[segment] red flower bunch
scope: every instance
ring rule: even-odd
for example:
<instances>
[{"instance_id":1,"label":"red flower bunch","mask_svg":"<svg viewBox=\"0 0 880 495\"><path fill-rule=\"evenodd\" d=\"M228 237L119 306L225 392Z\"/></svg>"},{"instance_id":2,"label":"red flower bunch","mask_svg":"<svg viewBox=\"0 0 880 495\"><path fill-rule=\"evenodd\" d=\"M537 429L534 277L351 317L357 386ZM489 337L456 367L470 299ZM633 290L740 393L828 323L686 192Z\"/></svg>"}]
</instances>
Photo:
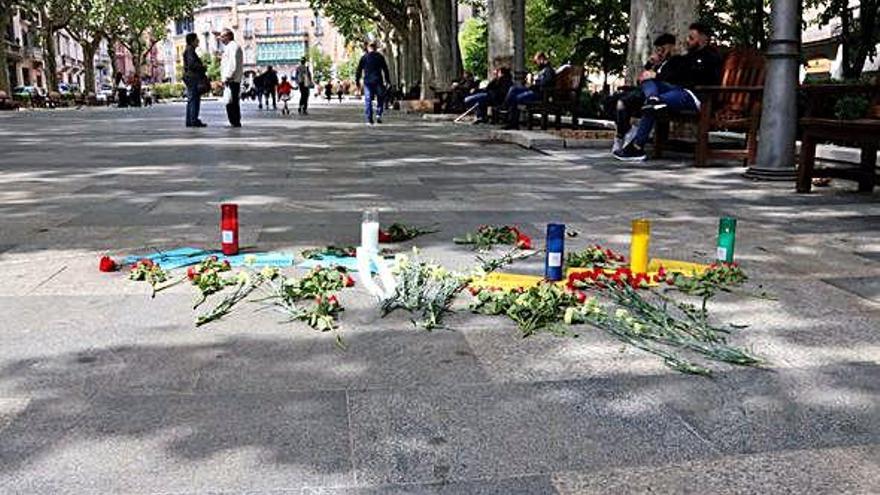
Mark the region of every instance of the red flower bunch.
<instances>
[{"instance_id":1,"label":"red flower bunch","mask_svg":"<svg viewBox=\"0 0 880 495\"><path fill-rule=\"evenodd\" d=\"M629 286L635 289L646 287L649 282L658 282L665 279L666 271L661 267L659 273L652 277L645 273L634 274L629 267L624 267L618 268L612 273L608 273L605 268L598 267L570 274L565 287L569 290L573 290L581 288L596 288L603 289L616 286L620 287L625 286Z\"/></svg>"},{"instance_id":2,"label":"red flower bunch","mask_svg":"<svg viewBox=\"0 0 880 495\"><path fill-rule=\"evenodd\" d=\"M103 256L99 262L99 270L102 272L114 272L119 270L119 266L113 259L108 256Z\"/></svg>"},{"instance_id":3,"label":"red flower bunch","mask_svg":"<svg viewBox=\"0 0 880 495\"><path fill-rule=\"evenodd\" d=\"M524 234L516 227L510 227L511 231L516 234L516 238L515 245L517 248L525 250L532 249L532 242L530 237Z\"/></svg>"},{"instance_id":4,"label":"red flower bunch","mask_svg":"<svg viewBox=\"0 0 880 495\"><path fill-rule=\"evenodd\" d=\"M378 239L380 243L391 243L404 242L423 235L437 232L437 230L426 229L419 227L407 225L400 223L393 223L386 229L379 229Z\"/></svg>"}]
</instances>

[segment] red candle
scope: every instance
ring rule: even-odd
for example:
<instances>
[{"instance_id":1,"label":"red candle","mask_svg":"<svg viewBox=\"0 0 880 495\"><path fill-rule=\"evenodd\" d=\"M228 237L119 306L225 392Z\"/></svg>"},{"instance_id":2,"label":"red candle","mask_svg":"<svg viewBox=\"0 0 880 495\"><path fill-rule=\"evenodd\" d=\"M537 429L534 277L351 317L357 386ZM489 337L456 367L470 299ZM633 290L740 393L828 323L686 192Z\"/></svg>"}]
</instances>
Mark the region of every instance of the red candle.
<instances>
[{"instance_id":1,"label":"red candle","mask_svg":"<svg viewBox=\"0 0 880 495\"><path fill-rule=\"evenodd\" d=\"M222 251L224 255L237 255L239 248L239 232L237 208L237 204L221 204L221 220L220 224L221 232L221 241Z\"/></svg>"}]
</instances>

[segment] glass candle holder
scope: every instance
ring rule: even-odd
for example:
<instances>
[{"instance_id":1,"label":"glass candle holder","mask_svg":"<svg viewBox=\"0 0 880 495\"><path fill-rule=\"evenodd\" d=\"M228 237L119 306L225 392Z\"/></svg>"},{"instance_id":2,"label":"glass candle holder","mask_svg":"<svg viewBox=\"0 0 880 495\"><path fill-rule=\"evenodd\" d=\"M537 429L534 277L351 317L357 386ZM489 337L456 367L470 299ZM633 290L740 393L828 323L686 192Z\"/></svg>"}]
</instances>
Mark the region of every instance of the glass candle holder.
<instances>
[{"instance_id":1,"label":"glass candle holder","mask_svg":"<svg viewBox=\"0 0 880 495\"><path fill-rule=\"evenodd\" d=\"M630 250L630 269L634 274L647 273L650 239L650 220L646 219L637 219L632 221L631 243Z\"/></svg>"},{"instance_id":2,"label":"glass candle holder","mask_svg":"<svg viewBox=\"0 0 880 495\"><path fill-rule=\"evenodd\" d=\"M545 268L545 278L550 281L558 281L563 279L563 266L564 248L565 228L565 224L558 224L552 223L547 225L546 249Z\"/></svg>"},{"instance_id":3,"label":"glass candle holder","mask_svg":"<svg viewBox=\"0 0 880 495\"><path fill-rule=\"evenodd\" d=\"M221 220L220 224L221 236L221 249L224 255L236 255L239 250L239 233L238 212L236 204L221 204Z\"/></svg>"},{"instance_id":4,"label":"glass candle holder","mask_svg":"<svg viewBox=\"0 0 880 495\"><path fill-rule=\"evenodd\" d=\"M716 252L716 261L732 263L734 260L735 238L736 230L736 219L731 217L722 217L719 222Z\"/></svg>"}]
</instances>

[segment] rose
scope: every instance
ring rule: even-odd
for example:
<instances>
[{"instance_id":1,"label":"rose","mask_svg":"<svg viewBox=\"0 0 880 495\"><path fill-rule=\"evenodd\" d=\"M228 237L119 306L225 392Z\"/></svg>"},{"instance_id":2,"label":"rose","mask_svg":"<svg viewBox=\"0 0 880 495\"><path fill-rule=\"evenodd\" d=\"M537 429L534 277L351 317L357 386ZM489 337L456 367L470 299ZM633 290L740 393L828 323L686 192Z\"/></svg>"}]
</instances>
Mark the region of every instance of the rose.
<instances>
[{"instance_id":1,"label":"rose","mask_svg":"<svg viewBox=\"0 0 880 495\"><path fill-rule=\"evenodd\" d=\"M344 282L344 286L347 287L353 287L355 284L355 280L349 275L345 275Z\"/></svg>"},{"instance_id":2,"label":"rose","mask_svg":"<svg viewBox=\"0 0 880 495\"><path fill-rule=\"evenodd\" d=\"M187 278L190 280L196 280L199 275L200 274L196 271L195 267L188 267L187 270Z\"/></svg>"},{"instance_id":3,"label":"rose","mask_svg":"<svg viewBox=\"0 0 880 495\"><path fill-rule=\"evenodd\" d=\"M111 258L108 256L104 256L100 259L99 266L99 270L102 272L113 272L118 270L119 268L118 264Z\"/></svg>"}]
</instances>

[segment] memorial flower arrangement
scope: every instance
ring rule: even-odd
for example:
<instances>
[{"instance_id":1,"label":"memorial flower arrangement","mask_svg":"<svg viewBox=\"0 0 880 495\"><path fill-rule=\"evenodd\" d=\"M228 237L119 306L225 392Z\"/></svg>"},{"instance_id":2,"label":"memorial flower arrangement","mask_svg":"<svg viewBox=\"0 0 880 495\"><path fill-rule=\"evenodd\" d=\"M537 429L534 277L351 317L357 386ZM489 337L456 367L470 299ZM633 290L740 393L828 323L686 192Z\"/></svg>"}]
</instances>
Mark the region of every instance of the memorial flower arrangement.
<instances>
[{"instance_id":1,"label":"memorial flower arrangement","mask_svg":"<svg viewBox=\"0 0 880 495\"><path fill-rule=\"evenodd\" d=\"M472 245L475 250L483 251L492 249L496 245L513 245L520 249L532 249L532 243L531 238L521 232L517 227L505 225L501 226L481 225L476 232L466 234L464 237L452 239L454 243Z\"/></svg>"},{"instance_id":2,"label":"memorial flower arrangement","mask_svg":"<svg viewBox=\"0 0 880 495\"><path fill-rule=\"evenodd\" d=\"M158 264L147 258L142 258L130 266L129 279L133 281L144 281L151 285L151 298L155 296L157 292L177 284L183 279L176 280L170 279L169 274Z\"/></svg>"},{"instance_id":3,"label":"memorial flower arrangement","mask_svg":"<svg viewBox=\"0 0 880 495\"><path fill-rule=\"evenodd\" d=\"M566 257L566 265L569 267L592 267L599 266L607 268L615 268L625 266L625 260L624 256L607 248L603 248L597 244L580 251L569 252Z\"/></svg>"},{"instance_id":4,"label":"memorial flower arrangement","mask_svg":"<svg viewBox=\"0 0 880 495\"><path fill-rule=\"evenodd\" d=\"M420 259L418 252L415 248L412 256L399 255L393 271L396 283L395 291L392 296L381 301L381 309L383 317L398 309L402 309L417 314L418 318L412 320L413 324L429 330L441 326L444 315L449 312L451 305L458 293L462 291L471 280L471 276L449 271L440 265Z\"/></svg>"},{"instance_id":5,"label":"memorial flower arrangement","mask_svg":"<svg viewBox=\"0 0 880 495\"><path fill-rule=\"evenodd\" d=\"M440 230L434 229L428 229L420 227L407 225L400 223L393 223L385 229L380 229L378 239L380 243L393 243L404 242L415 238L424 235L438 232Z\"/></svg>"},{"instance_id":6,"label":"memorial flower arrangement","mask_svg":"<svg viewBox=\"0 0 880 495\"><path fill-rule=\"evenodd\" d=\"M316 267L301 279L297 280L281 276L268 280L264 287L266 295L258 301L287 315L290 321L302 321L316 330L323 332L335 330L338 326L337 319L343 308L339 301L339 292L345 288L349 288L355 285L354 279L342 268L334 268ZM344 348L342 337L337 333L336 338L337 345Z\"/></svg>"},{"instance_id":7,"label":"memorial flower arrangement","mask_svg":"<svg viewBox=\"0 0 880 495\"><path fill-rule=\"evenodd\" d=\"M198 307L207 300L208 296L222 290L227 286L237 283L233 277L226 277L221 274L231 271L231 267L228 261L218 261L217 256L211 256L196 265L187 268L187 278L191 284L199 289L200 296L194 305L194 309Z\"/></svg>"}]
</instances>

